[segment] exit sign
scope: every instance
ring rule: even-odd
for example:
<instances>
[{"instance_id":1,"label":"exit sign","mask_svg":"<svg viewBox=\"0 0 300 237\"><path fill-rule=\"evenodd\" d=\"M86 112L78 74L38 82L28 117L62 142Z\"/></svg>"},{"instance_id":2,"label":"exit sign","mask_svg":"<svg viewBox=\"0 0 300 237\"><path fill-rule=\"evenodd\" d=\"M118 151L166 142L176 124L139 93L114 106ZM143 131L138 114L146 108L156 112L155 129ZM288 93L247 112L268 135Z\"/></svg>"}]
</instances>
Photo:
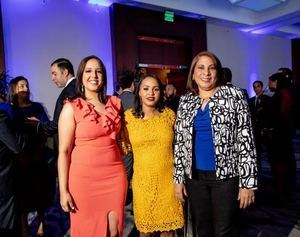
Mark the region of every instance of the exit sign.
<instances>
[{"instance_id":1,"label":"exit sign","mask_svg":"<svg viewBox=\"0 0 300 237\"><path fill-rule=\"evenodd\" d=\"M174 22L174 12L170 11L165 11L164 16L164 20L168 22Z\"/></svg>"}]
</instances>

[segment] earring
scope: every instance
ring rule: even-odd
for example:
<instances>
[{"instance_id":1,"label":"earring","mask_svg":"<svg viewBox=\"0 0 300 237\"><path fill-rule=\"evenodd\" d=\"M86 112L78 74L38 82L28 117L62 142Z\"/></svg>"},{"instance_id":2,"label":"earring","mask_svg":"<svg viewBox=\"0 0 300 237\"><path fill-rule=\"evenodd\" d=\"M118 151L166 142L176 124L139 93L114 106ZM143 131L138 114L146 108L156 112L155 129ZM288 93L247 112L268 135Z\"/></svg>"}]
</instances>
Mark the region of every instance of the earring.
<instances>
[{"instance_id":1,"label":"earring","mask_svg":"<svg viewBox=\"0 0 300 237\"><path fill-rule=\"evenodd\" d=\"M80 90L82 94L84 93L85 89L82 83L80 89Z\"/></svg>"}]
</instances>

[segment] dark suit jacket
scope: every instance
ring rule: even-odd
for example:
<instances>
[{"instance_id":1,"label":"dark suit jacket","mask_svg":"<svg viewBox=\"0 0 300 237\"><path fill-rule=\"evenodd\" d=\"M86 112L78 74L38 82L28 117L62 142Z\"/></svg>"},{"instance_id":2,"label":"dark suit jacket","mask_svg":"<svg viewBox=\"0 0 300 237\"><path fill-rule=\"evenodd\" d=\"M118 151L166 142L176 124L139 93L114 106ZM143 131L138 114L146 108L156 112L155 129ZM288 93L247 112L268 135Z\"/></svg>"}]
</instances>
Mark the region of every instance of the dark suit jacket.
<instances>
[{"instance_id":1,"label":"dark suit jacket","mask_svg":"<svg viewBox=\"0 0 300 237\"><path fill-rule=\"evenodd\" d=\"M59 96L56 102L53 120L48 122L40 123L38 128L39 132L40 130L49 136L54 136L54 157L57 158L58 152L58 135L57 137L58 122L59 116L63 107L64 103L64 101L68 98L70 98L75 97L76 93L75 87L76 83L76 79L73 79L62 91Z\"/></svg>"},{"instance_id":2,"label":"dark suit jacket","mask_svg":"<svg viewBox=\"0 0 300 237\"><path fill-rule=\"evenodd\" d=\"M266 128L270 127L270 123L271 119L270 114L271 116L271 97L268 96L263 94L264 95L259 96L259 101L256 107L255 105L255 101L256 97L255 96L249 99L249 106L252 118L254 128L260 130L258 131L259 133L262 128Z\"/></svg>"},{"instance_id":3,"label":"dark suit jacket","mask_svg":"<svg viewBox=\"0 0 300 237\"><path fill-rule=\"evenodd\" d=\"M4 110L0 110L0 228L6 228L10 229L14 228L15 223L16 219L15 202L15 189L14 185L15 179L15 160L14 162L15 155L20 153L23 148L25 144L23 137L21 135L14 132L13 127L9 118L7 114Z\"/></svg>"},{"instance_id":4,"label":"dark suit jacket","mask_svg":"<svg viewBox=\"0 0 300 237\"><path fill-rule=\"evenodd\" d=\"M134 93L133 93L129 91L123 91L119 97L120 97L123 109L125 111L134 107L134 101L135 97ZM133 155L131 151L127 156L122 156L126 170L126 173L129 180L132 178L133 172ZM127 203L130 202L127 197Z\"/></svg>"},{"instance_id":5,"label":"dark suit jacket","mask_svg":"<svg viewBox=\"0 0 300 237\"><path fill-rule=\"evenodd\" d=\"M133 93L129 91L123 91L119 97L121 100L124 111L125 111L130 108L133 108L134 106L134 101L135 97L134 93Z\"/></svg>"}]
</instances>

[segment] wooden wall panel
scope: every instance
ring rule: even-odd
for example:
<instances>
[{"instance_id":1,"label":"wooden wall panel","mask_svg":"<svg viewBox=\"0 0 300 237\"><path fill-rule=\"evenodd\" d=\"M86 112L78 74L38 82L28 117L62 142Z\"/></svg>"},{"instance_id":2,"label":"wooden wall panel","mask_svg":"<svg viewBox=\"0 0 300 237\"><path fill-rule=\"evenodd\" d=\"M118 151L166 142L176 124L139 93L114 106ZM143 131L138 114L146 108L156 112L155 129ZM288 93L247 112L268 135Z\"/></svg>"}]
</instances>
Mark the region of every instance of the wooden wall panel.
<instances>
[{"instance_id":1,"label":"wooden wall panel","mask_svg":"<svg viewBox=\"0 0 300 237\"><path fill-rule=\"evenodd\" d=\"M163 16L164 13L156 11L134 7L131 7L118 4L113 4L111 7L112 39L114 64L114 75L116 76L126 70L134 69L139 60L139 49L138 36L147 36L177 39L188 43L188 61L191 62L192 58L199 52L207 49L206 36L206 22L203 20L199 20L175 15L175 21L172 23L164 21ZM153 51L153 54L161 53ZM153 56L149 55L147 56L150 58Z\"/></svg>"},{"instance_id":2,"label":"wooden wall panel","mask_svg":"<svg viewBox=\"0 0 300 237\"><path fill-rule=\"evenodd\" d=\"M292 65L293 77L295 81L295 110L296 116L295 120L296 124L295 124L297 129L300 129L300 39L293 39L292 42Z\"/></svg>"},{"instance_id":3,"label":"wooden wall panel","mask_svg":"<svg viewBox=\"0 0 300 237\"><path fill-rule=\"evenodd\" d=\"M300 39L293 39L292 42L292 68L294 79L298 82L296 83L300 84Z\"/></svg>"}]
</instances>

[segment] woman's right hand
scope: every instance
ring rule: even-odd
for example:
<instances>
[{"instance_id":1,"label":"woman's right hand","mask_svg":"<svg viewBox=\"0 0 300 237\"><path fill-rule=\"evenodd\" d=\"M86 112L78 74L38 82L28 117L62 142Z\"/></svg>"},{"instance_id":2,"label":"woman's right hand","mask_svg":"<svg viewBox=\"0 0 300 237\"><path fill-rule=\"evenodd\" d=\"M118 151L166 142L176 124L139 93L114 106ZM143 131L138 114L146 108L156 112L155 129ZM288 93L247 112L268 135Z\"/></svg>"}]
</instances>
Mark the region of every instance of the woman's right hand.
<instances>
[{"instance_id":1,"label":"woman's right hand","mask_svg":"<svg viewBox=\"0 0 300 237\"><path fill-rule=\"evenodd\" d=\"M76 212L76 209L78 208L75 207L73 199L70 193L68 192L63 192L65 193L60 193L60 202L62 209L66 212Z\"/></svg>"},{"instance_id":2,"label":"woman's right hand","mask_svg":"<svg viewBox=\"0 0 300 237\"><path fill-rule=\"evenodd\" d=\"M185 201L185 197L187 197L188 196L186 190L185 185L183 184L175 184L174 188L175 192L175 195L179 201L180 200L183 204Z\"/></svg>"}]
</instances>

